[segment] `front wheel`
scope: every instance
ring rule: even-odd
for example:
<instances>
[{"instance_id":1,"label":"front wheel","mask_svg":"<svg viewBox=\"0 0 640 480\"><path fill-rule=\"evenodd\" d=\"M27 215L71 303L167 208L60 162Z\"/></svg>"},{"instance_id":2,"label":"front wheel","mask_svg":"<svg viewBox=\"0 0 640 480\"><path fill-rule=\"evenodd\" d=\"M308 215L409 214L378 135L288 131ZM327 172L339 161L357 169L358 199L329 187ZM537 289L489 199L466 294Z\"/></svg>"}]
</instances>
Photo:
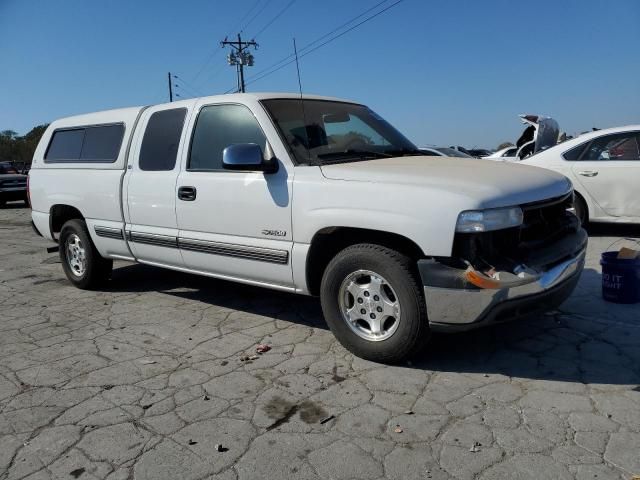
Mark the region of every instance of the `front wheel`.
<instances>
[{"instance_id":1,"label":"front wheel","mask_svg":"<svg viewBox=\"0 0 640 480\"><path fill-rule=\"evenodd\" d=\"M387 363L394 363L405 359L420 349L430 337L423 294L416 275L414 262L406 256L394 250L374 244L358 244L347 248L338 253L325 269L321 285L321 300L324 316L331 330L343 346L356 355L365 359Z\"/></svg>"},{"instance_id":2,"label":"front wheel","mask_svg":"<svg viewBox=\"0 0 640 480\"><path fill-rule=\"evenodd\" d=\"M111 274L113 262L100 256L91 239L84 221L77 219L66 221L62 228L59 239L60 251L60 257L63 269L69 281L80 289L92 289L107 281Z\"/></svg>"}]
</instances>

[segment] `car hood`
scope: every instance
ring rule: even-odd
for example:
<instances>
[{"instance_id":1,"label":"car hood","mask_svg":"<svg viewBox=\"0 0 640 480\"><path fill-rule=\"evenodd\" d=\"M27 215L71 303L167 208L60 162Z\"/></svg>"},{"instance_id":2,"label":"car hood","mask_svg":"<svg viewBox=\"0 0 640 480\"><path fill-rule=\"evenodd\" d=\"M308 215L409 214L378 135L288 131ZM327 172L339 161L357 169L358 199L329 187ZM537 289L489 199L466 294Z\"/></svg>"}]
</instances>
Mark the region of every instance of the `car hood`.
<instances>
[{"instance_id":1,"label":"car hood","mask_svg":"<svg viewBox=\"0 0 640 480\"><path fill-rule=\"evenodd\" d=\"M535 202L563 195L571 190L571 185L568 179L562 175L546 169L510 163L481 161L470 159L447 157L407 156L321 166L321 170L326 178L334 180L366 182L384 184L394 184L456 193L469 199L470 208L491 208Z\"/></svg>"}]
</instances>

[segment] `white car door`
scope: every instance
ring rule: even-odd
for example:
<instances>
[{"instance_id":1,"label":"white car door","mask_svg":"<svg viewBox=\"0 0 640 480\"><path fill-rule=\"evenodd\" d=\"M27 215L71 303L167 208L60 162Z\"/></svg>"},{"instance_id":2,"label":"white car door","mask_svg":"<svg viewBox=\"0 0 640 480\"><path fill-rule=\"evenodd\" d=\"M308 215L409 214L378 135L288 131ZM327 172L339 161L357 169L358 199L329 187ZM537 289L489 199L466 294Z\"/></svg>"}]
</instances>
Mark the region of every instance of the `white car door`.
<instances>
[{"instance_id":1,"label":"white car door","mask_svg":"<svg viewBox=\"0 0 640 480\"><path fill-rule=\"evenodd\" d=\"M585 146L577 160L573 162L571 168L574 179L578 181L598 205L609 215L616 217L640 217L640 194L638 190L640 183L640 132L627 132L610 134L595 138Z\"/></svg>"},{"instance_id":2,"label":"white car door","mask_svg":"<svg viewBox=\"0 0 640 480\"><path fill-rule=\"evenodd\" d=\"M176 215L176 182L180 167L179 154L185 141L184 126L187 117L188 109L186 105L178 106L171 104L152 107L146 110L140 120L140 128L144 135L138 135L132 149L123 190L126 194L125 207L126 235L133 253L140 262L183 267L183 262L177 243L178 230Z\"/></svg>"},{"instance_id":3,"label":"white car door","mask_svg":"<svg viewBox=\"0 0 640 480\"><path fill-rule=\"evenodd\" d=\"M178 192L189 191L188 198L178 197L176 208L179 228L179 245L187 268L219 277L288 288L293 285L291 263L292 236L291 219L291 188L293 168L282 145L275 145L279 168L277 172L225 170L222 161L224 149L230 145L251 143L259 145L263 152L272 152L266 137L278 139L277 133L259 104L248 106L236 103L208 104L197 104L190 126L191 144L177 183Z\"/></svg>"}]
</instances>

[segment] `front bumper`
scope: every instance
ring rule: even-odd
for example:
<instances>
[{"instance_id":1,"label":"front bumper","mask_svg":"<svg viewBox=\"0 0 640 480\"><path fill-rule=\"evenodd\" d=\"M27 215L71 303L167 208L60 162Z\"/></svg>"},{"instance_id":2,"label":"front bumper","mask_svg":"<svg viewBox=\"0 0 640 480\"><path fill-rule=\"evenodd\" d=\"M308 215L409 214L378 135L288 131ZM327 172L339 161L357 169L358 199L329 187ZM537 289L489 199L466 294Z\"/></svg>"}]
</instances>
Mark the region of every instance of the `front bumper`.
<instances>
[{"instance_id":1,"label":"front bumper","mask_svg":"<svg viewBox=\"0 0 640 480\"><path fill-rule=\"evenodd\" d=\"M542 273L540 277L530 283L509 288L493 289L471 288L460 276L460 271L446 267L434 260L420 260L418 266L423 282L428 317L431 328L438 331L452 331L467 330L524 316L551 310L558 306L572 294L584 267L586 250L586 244L571 257L555 265Z\"/></svg>"}]
</instances>

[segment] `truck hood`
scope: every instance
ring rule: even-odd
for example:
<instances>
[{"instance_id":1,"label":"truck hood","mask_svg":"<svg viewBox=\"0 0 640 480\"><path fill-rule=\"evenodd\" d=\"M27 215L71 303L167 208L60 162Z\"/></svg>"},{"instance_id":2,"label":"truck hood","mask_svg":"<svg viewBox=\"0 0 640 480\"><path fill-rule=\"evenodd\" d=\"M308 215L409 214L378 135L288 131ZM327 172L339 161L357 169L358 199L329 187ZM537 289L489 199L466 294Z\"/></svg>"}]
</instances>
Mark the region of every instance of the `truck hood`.
<instances>
[{"instance_id":1,"label":"truck hood","mask_svg":"<svg viewBox=\"0 0 640 480\"><path fill-rule=\"evenodd\" d=\"M467 197L471 208L494 208L534 202L560 196L570 191L571 183L565 176L549 170L525 165L499 162L488 162L472 159L445 157L409 156L327 165L320 167L325 177L332 180L353 181L419 187L435 191L445 191Z\"/></svg>"}]
</instances>

